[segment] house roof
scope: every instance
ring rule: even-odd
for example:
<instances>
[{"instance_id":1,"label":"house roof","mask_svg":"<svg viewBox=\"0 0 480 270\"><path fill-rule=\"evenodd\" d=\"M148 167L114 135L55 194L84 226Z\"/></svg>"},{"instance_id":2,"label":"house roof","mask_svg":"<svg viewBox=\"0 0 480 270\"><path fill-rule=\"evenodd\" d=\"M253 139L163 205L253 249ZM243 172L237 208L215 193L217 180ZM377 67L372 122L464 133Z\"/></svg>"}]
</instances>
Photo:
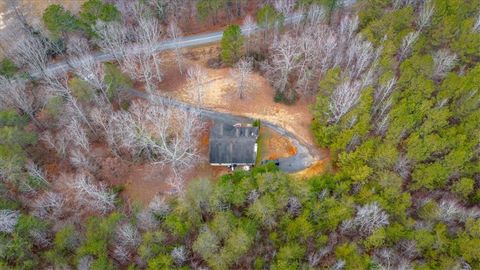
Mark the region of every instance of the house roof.
<instances>
[{"instance_id":1,"label":"house roof","mask_svg":"<svg viewBox=\"0 0 480 270\"><path fill-rule=\"evenodd\" d=\"M226 123L215 123L210 132L209 145L209 155L210 163L217 164L254 164L256 159L255 145L257 140L259 130L258 127L224 124Z\"/></svg>"}]
</instances>

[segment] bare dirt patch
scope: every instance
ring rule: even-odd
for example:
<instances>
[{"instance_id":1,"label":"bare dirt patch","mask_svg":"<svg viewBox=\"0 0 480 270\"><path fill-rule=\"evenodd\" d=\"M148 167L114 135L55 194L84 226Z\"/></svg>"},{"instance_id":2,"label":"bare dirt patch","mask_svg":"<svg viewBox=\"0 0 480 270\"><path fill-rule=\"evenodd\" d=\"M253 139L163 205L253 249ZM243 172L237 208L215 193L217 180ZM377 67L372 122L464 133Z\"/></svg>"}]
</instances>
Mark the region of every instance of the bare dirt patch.
<instances>
[{"instance_id":1,"label":"bare dirt patch","mask_svg":"<svg viewBox=\"0 0 480 270\"><path fill-rule=\"evenodd\" d=\"M239 98L235 88L235 81L230 77L231 68L212 69L207 67L207 60L219 54L217 45L206 46L189 50L187 66L200 65L208 75L208 80L202 106L216 110L258 119L266 120L279 125L298 136L304 141L310 145L314 145L314 138L310 130L310 124L313 117L309 110L309 102L303 99L301 99L292 105L287 105L274 102L274 90L266 79L258 73L253 73L251 79L252 89L246 98L242 99ZM173 74L179 72L174 65L169 65L166 69L166 73L170 74L175 79L170 79L165 76L166 80L159 85L160 92L178 100L190 103L195 103L193 96L189 90L187 80L178 78L183 76Z\"/></svg>"},{"instance_id":2,"label":"bare dirt patch","mask_svg":"<svg viewBox=\"0 0 480 270\"><path fill-rule=\"evenodd\" d=\"M261 160L272 160L289 157L295 155L297 151L295 147L288 138L282 136L276 132L266 127L261 127L260 131L259 148L261 152L260 156Z\"/></svg>"}]
</instances>

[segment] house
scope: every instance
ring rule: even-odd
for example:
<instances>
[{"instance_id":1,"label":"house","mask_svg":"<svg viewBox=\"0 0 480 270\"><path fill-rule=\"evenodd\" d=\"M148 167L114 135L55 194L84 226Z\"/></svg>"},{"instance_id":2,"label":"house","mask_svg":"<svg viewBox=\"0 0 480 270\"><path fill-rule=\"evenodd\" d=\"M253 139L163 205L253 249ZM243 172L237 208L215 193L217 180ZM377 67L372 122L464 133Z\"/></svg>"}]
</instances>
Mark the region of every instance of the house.
<instances>
[{"instance_id":1,"label":"house","mask_svg":"<svg viewBox=\"0 0 480 270\"><path fill-rule=\"evenodd\" d=\"M238 166L244 166L247 170L251 166L255 165L257 153L257 140L260 129L249 124L237 124L233 125L220 122L216 122L210 131L209 144L209 160L211 165L216 166L227 166L232 168L232 169Z\"/></svg>"}]
</instances>

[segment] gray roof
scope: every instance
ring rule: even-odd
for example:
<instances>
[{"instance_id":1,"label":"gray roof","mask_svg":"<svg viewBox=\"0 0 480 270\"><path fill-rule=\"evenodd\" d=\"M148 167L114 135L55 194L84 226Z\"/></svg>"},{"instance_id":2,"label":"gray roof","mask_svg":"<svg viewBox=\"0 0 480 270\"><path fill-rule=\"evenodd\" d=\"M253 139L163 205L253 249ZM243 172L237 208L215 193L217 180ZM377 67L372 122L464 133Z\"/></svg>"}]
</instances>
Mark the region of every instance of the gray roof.
<instances>
[{"instance_id":1,"label":"gray roof","mask_svg":"<svg viewBox=\"0 0 480 270\"><path fill-rule=\"evenodd\" d=\"M258 127L234 125L218 122L217 121L210 131L209 146L209 155L210 163L227 164L254 164L256 159L255 144L257 140L259 130Z\"/></svg>"}]
</instances>

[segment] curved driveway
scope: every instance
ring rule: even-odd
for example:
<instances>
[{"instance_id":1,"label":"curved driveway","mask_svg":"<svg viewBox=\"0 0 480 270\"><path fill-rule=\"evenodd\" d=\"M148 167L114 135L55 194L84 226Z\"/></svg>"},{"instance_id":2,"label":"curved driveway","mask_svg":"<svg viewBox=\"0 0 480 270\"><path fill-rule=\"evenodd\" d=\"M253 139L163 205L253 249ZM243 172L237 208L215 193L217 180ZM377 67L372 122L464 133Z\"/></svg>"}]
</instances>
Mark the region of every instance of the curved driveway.
<instances>
[{"instance_id":1,"label":"curved driveway","mask_svg":"<svg viewBox=\"0 0 480 270\"><path fill-rule=\"evenodd\" d=\"M260 119L262 125L271 128L283 136L287 137L295 146L297 151L295 155L287 158L279 159L279 167L282 171L289 172L297 172L309 167L318 157L314 147L302 141L293 134L276 124L266 121ZM194 106L194 105L158 95L152 95L133 89L129 89L128 92L130 95L144 99L154 104L161 104L171 106L182 110L195 111L202 117L211 120L223 122L229 124L233 124L241 122L246 123L252 123L254 119L242 116L232 115L234 114L220 112L209 109Z\"/></svg>"}]
</instances>

